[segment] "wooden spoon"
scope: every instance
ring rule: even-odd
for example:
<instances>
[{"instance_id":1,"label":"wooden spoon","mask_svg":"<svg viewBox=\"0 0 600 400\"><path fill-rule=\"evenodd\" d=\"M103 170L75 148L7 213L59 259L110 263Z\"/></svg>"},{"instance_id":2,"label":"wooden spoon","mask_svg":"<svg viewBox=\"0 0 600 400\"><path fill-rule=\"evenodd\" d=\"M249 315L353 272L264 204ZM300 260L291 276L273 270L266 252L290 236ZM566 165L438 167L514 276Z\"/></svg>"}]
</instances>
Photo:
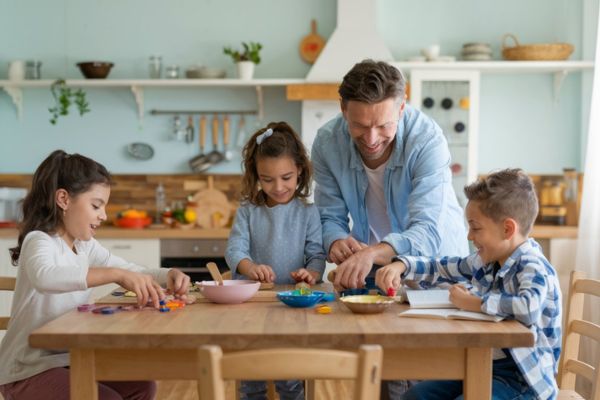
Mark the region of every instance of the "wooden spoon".
<instances>
[{"instance_id":1,"label":"wooden spoon","mask_svg":"<svg viewBox=\"0 0 600 400\"><path fill-rule=\"evenodd\" d=\"M218 286L222 286L223 284L223 279L221 274L217 266L214 262L210 262L206 264L209 271L209 272L214 281L216 281Z\"/></svg>"}]
</instances>

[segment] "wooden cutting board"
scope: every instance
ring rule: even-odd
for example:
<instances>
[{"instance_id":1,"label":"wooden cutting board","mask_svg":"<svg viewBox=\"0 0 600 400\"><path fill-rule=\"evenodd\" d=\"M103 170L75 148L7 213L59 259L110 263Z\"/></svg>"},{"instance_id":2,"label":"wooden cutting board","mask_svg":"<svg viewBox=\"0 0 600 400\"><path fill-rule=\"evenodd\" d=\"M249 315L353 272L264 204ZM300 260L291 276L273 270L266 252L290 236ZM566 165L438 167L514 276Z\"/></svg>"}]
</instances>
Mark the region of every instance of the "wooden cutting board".
<instances>
[{"instance_id":1,"label":"wooden cutting board","mask_svg":"<svg viewBox=\"0 0 600 400\"><path fill-rule=\"evenodd\" d=\"M302 59L306 62L311 64L315 62L325 45L325 40L321 36L317 34L317 25L316 20L313 19L311 22L311 33L303 38L300 43L299 48L300 55Z\"/></svg>"},{"instance_id":2,"label":"wooden cutting board","mask_svg":"<svg viewBox=\"0 0 600 400\"><path fill-rule=\"evenodd\" d=\"M198 226L205 229L214 228L221 228L226 226L230 219L233 208L226 195L221 191L214 188L214 178L210 175L207 180L207 188L199 191L190 199L197 204L196 212L197 216L196 222Z\"/></svg>"},{"instance_id":3,"label":"wooden cutting board","mask_svg":"<svg viewBox=\"0 0 600 400\"><path fill-rule=\"evenodd\" d=\"M116 296L111 293L95 301L95 304L127 304L129 305L137 303L137 298L135 297ZM256 293L251 299L247 300L249 302L277 302L277 292L272 290L261 290ZM187 295L196 297L196 303L207 303L211 301L207 299L199 292L192 292Z\"/></svg>"}]
</instances>

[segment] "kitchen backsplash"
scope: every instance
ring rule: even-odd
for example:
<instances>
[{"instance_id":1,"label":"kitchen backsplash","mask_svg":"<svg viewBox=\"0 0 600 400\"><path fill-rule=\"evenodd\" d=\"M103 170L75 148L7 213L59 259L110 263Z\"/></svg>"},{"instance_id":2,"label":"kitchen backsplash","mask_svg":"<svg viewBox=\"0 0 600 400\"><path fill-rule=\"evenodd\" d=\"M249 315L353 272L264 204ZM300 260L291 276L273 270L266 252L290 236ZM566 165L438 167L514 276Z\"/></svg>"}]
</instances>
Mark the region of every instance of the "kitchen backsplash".
<instances>
[{"instance_id":1,"label":"kitchen backsplash","mask_svg":"<svg viewBox=\"0 0 600 400\"><path fill-rule=\"evenodd\" d=\"M112 178L114 182L111 191L111 195L107 211L109 220L113 220L118 212L128 208L134 208L154 214L156 207L156 189L160 182L164 186L167 206L179 201L186 202L187 196L192 195L202 188L206 188L209 175L188 174L160 175L115 174ZM241 175L214 175L214 188L223 192L236 208L239 202ZM23 187L29 190L31 183L32 175L26 174L0 174L0 187ZM194 189L187 190L183 187L194 187Z\"/></svg>"}]
</instances>

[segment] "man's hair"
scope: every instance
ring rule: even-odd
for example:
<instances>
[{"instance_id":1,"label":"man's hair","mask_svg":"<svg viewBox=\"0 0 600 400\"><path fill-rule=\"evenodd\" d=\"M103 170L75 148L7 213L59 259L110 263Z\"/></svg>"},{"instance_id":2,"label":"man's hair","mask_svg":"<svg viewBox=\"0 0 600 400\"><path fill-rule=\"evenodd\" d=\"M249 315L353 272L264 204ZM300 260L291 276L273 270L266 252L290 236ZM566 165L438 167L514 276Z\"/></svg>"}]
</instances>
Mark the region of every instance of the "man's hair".
<instances>
[{"instance_id":1,"label":"man's hair","mask_svg":"<svg viewBox=\"0 0 600 400\"><path fill-rule=\"evenodd\" d=\"M354 65L354 66L344 77L338 91L344 105L349 101L356 101L373 104L392 98L404 100L405 96L405 88L406 82L400 70L385 62L368 59Z\"/></svg>"},{"instance_id":2,"label":"man's hair","mask_svg":"<svg viewBox=\"0 0 600 400\"><path fill-rule=\"evenodd\" d=\"M464 191L468 201L478 201L481 213L499 223L506 218L511 218L517 221L521 234L528 235L538 214L538 201L534 185L530 177L520 169L506 169L492 173L485 177L480 178L472 184L465 186Z\"/></svg>"}]
</instances>

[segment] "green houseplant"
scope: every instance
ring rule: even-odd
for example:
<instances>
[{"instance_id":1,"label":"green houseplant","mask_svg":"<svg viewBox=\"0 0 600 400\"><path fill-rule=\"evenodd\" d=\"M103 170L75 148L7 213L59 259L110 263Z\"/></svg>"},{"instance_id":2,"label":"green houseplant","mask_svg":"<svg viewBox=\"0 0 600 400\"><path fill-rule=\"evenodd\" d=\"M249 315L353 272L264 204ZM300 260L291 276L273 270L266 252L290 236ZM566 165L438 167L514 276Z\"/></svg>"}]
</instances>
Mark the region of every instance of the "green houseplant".
<instances>
[{"instance_id":1,"label":"green houseplant","mask_svg":"<svg viewBox=\"0 0 600 400\"><path fill-rule=\"evenodd\" d=\"M262 48L262 44L258 42L242 42L243 49L241 51L235 50L230 47L224 47L223 51L225 55L229 55L236 64L238 69L238 77L241 79L252 79L255 65L260 63L261 60L260 55L260 51Z\"/></svg>"},{"instance_id":2,"label":"green houseplant","mask_svg":"<svg viewBox=\"0 0 600 400\"><path fill-rule=\"evenodd\" d=\"M49 109L51 116L50 122L54 125L57 123L59 116L66 116L69 114L69 110L72 104L76 105L79 112L80 116L90 111L89 104L86 98L86 93L80 88L75 90L67 86L65 79L58 79L52 83L50 90L54 99L54 106Z\"/></svg>"}]
</instances>

